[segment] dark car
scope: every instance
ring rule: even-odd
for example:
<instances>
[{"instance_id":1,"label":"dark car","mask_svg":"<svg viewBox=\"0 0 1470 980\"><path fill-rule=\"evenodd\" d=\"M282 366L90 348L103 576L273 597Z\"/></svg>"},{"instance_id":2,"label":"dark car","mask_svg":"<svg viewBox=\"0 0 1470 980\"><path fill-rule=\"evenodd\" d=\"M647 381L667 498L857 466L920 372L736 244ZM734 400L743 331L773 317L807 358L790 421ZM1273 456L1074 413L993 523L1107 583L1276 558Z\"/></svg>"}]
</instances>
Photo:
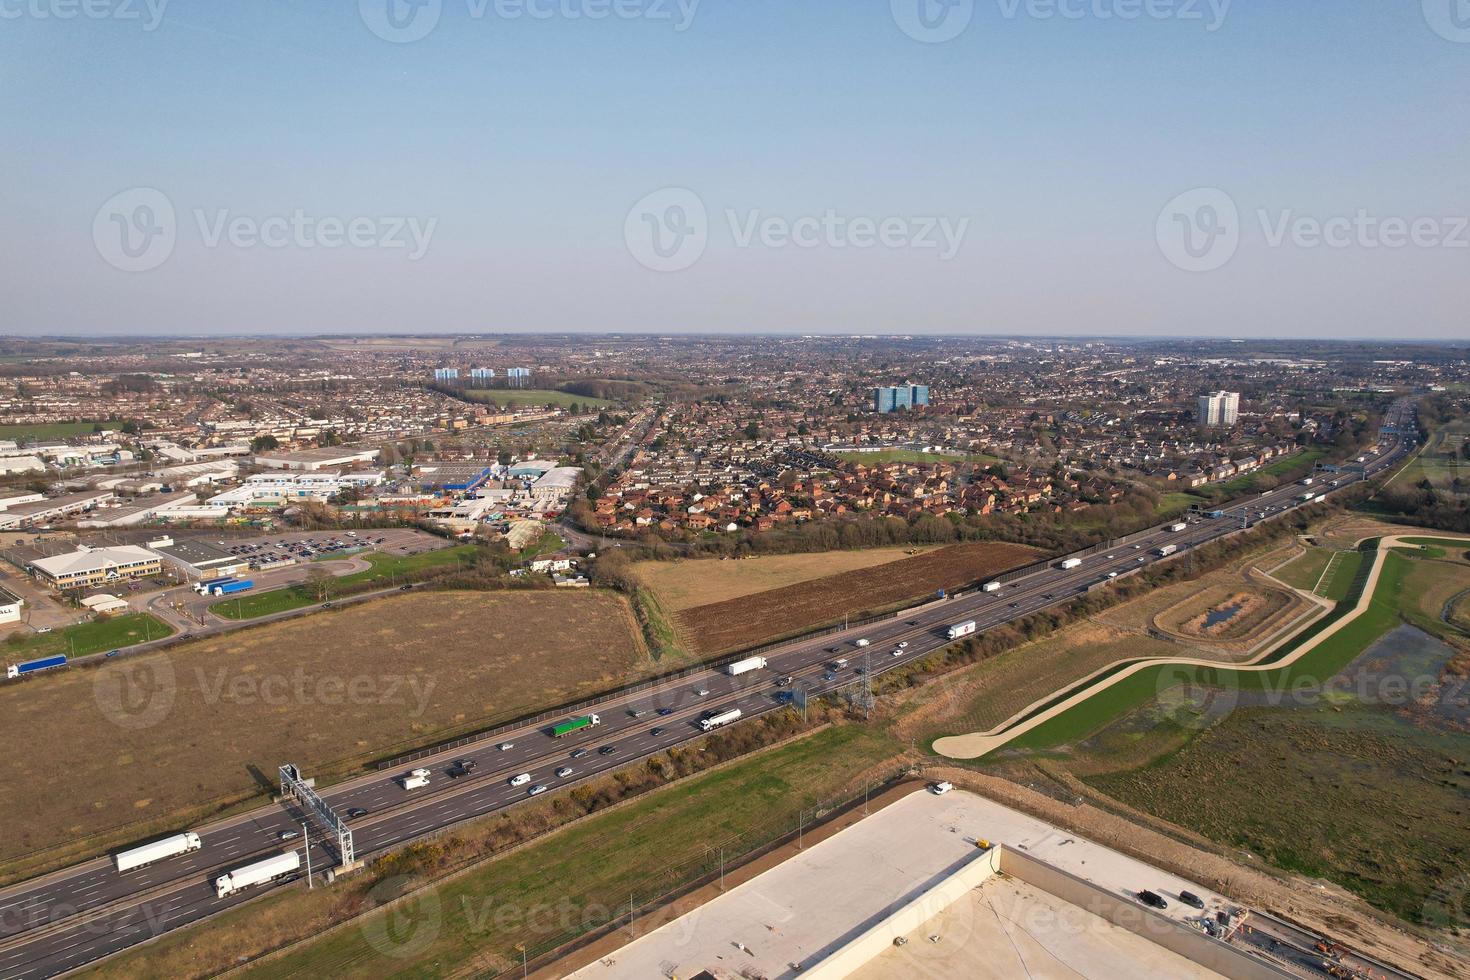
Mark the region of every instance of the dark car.
<instances>
[{"instance_id":1,"label":"dark car","mask_svg":"<svg viewBox=\"0 0 1470 980\"><path fill-rule=\"evenodd\" d=\"M1168 904L1166 900L1158 894L1152 891L1146 890L1139 892L1137 896L1142 903L1151 907L1162 910L1167 908Z\"/></svg>"},{"instance_id":2,"label":"dark car","mask_svg":"<svg viewBox=\"0 0 1470 980\"><path fill-rule=\"evenodd\" d=\"M600 748L598 751L600 755L607 756L614 754L618 751L617 747L613 745L607 745Z\"/></svg>"},{"instance_id":3,"label":"dark car","mask_svg":"<svg viewBox=\"0 0 1470 980\"><path fill-rule=\"evenodd\" d=\"M793 682L794 678L788 675L778 678L775 683L777 687L784 687L788 686Z\"/></svg>"},{"instance_id":4,"label":"dark car","mask_svg":"<svg viewBox=\"0 0 1470 980\"><path fill-rule=\"evenodd\" d=\"M368 810L361 808L353 808L348 810L346 816L349 818L358 818L367 815Z\"/></svg>"},{"instance_id":5,"label":"dark car","mask_svg":"<svg viewBox=\"0 0 1470 980\"><path fill-rule=\"evenodd\" d=\"M666 707L657 709L657 715L666 717L673 713L674 709Z\"/></svg>"},{"instance_id":6,"label":"dark car","mask_svg":"<svg viewBox=\"0 0 1470 980\"><path fill-rule=\"evenodd\" d=\"M413 584L406 584L400 587L399 591L409 591L413 589Z\"/></svg>"},{"instance_id":7,"label":"dark car","mask_svg":"<svg viewBox=\"0 0 1470 980\"><path fill-rule=\"evenodd\" d=\"M1191 892L1187 891L1180 891L1178 897L1181 902L1193 908L1201 910L1205 909L1205 904L1203 900Z\"/></svg>"},{"instance_id":8,"label":"dark car","mask_svg":"<svg viewBox=\"0 0 1470 980\"><path fill-rule=\"evenodd\" d=\"M656 737L661 735L664 733L664 729L661 727L655 727L651 729L650 734Z\"/></svg>"}]
</instances>

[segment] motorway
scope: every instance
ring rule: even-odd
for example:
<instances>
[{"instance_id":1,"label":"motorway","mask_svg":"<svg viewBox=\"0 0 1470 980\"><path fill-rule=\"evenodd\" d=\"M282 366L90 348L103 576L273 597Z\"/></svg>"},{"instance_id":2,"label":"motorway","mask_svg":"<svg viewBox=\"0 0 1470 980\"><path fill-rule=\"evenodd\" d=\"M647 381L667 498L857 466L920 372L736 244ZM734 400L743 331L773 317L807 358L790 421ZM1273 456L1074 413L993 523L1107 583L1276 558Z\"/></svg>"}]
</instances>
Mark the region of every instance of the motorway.
<instances>
[{"instance_id":1,"label":"motorway","mask_svg":"<svg viewBox=\"0 0 1470 980\"><path fill-rule=\"evenodd\" d=\"M359 777L321 792L339 816L361 809L365 814L348 820L359 860L528 799L528 786L510 787L511 776L529 772L532 782L555 790L703 736L698 723L706 712L739 707L746 718L785 707L788 691L776 682L786 677L818 696L924 657L948 645L947 626L973 618L981 631L1071 600L1119 575L1188 554L1193 548L1292 509L1304 488L1294 484L1223 507L1223 517L1193 517L1183 531L1171 532L1166 524L1119 539L1108 548L1089 552L1077 568L1061 569L1058 560L1005 584L998 593L975 592L928 603L877 624L843 633L797 639L765 653L769 668L733 677L713 668L634 693L611 697L593 708L602 721L595 729L555 741L547 724L531 726L391 770ZM43 978L59 975L142 941L250 900L285 882L217 899L211 883L220 874L303 841L282 842L281 833L301 830L305 816L278 804L194 829L204 841L201 850L119 875L106 857L0 890L0 978ZM1413 445L1390 431L1413 431L1412 404L1405 399L1390 411L1378 453L1362 469L1322 475L1311 490L1332 493L1398 464ZM337 864L336 839L313 825L308 836L312 866L319 871ZM431 785L409 792L397 782L413 767L431 769ZM473 759L478 767L469 775L450 779L448 771L457 759ZM1165 560L1155 550L1169 543L1180 551ZM574 770L563 779L553 774L560 766ZM841 669L831 666L838 656L850 661Z\"/></svg>"}]
</instances>

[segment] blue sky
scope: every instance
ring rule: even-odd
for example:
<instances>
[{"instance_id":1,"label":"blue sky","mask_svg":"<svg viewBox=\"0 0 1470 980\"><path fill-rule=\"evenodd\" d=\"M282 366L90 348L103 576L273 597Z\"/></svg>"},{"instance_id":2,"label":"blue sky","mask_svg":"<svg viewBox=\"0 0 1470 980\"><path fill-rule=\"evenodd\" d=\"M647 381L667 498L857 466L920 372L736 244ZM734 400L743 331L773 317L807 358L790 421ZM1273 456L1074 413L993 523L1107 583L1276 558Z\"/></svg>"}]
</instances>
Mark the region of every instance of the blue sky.
<instances>
[{"instance_id":1,"label":"blue sky","mask_svg":"<svg viewBox=\"0 0 1470 980\"><path fill-rule=\"evenodd\" d=\"M78 0L0 0L0 159L8 232L0 241L5 334L586 330L1110 334L1465 338L1470 297L1470 98L1470 9L1454 21L1456 0L1236 0L980 0L928 11L947 41L914 26L913 0L480 0L399 7L397 41L380 1L93 0L95 16L62 17Z\"/></svg>"}]
</instances>

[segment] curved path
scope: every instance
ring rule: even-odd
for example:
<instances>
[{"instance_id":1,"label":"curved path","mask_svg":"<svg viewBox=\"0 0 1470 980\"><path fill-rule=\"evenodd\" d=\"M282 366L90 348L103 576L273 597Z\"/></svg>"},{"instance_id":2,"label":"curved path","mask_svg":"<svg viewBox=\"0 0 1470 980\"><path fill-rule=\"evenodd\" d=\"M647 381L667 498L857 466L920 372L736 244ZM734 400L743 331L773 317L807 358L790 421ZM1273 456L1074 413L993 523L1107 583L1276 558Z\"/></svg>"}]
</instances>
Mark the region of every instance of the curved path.
<instances>
[{"instance_id":1,"label":"curved path","mask_svg":"<svg viewBox=\"0 0 1470 980\"><path fill-rule=\"evenodd\" d=\"M1408 538L1470 542L1470 538L1425 530L1380 539L1366 583L1354 608L1311 640L1280 659L1271 659L1274 653L1301 633L1294 631L1247 662L1237 665L1223 665L1216 661L1192 658L1160 658L1119 662L1101 669L1075 685L1074 693L1060 700L1055 692L1035 702L990 731L943 737L933 743L934 752L956 759L976 759L1003 747L1018 737L1059 716L1141 671L1164 666L1198 667L1235 672L1262 672L1279 670L1296 662L1353 622L1365 612L1372 601L1386 556L1392 548L1406 543Z\"/></svg>"}]
</instances>

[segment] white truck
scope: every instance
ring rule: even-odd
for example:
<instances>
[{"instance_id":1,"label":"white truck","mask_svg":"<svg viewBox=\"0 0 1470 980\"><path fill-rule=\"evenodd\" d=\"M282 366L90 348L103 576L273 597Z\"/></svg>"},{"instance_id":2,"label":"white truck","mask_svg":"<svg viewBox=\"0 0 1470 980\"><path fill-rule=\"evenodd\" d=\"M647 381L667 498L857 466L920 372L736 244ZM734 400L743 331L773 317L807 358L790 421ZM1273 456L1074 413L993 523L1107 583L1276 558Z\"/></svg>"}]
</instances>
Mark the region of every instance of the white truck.
<instances>
[{"instance_id":1,"label":"white truck","mask_svg":"<svg viewBox=\"0 0 1470 980\"><path fill-rule=\"evenodd\" d=\"M1174 554L1178 551L1178 546L1171 544L1165 545L1155 550L1155 554L1159 557L1167 557Z\"/></svg>"},{"instance_id":2,"label":"white truck","mask_svg":"<svg viewBox=\"0 0 1470 980\"><path fill-rule=\"evenodd\" d=\"M982 592L991 593L999 591L1002 587L1001 583L997 581L986 582L982 587Z\"/></svg>"},{"instance_id":3,"label":"white truck","mask_svg":"<svg viewBox=\"0 0 1470 980\"><path fill-rule=\"evenodd\" d=\"M1177 533L1186 530L1187 524L1183 522L1179 522L1171 525L1166 529L1170 532Z\"/></svg>"},{"instance_id":4,"label":"white truck","mask_svg":"<svg viewBox=\"0 0 1470 980\"><path fill-rule=\"evenodd\" d=\"M947 632L948 639L953 640L973 634L977 631L977 623L973 620L966 621L949 626Z\"/></svg>"},{"instance_id":5,"label":"white truck","mask_svg":"<svg viewBox=\"0 0 1470 980\"><path fill-rule=\"evenodd\" d=\"M1060 562L1058 566L1061 569L1066 570L1078 567L1082 564L1082 559L1078 558L1069 558Z\"/></svg>"},{"instance_id":6,"label":"white truck","mask_svg":"<svg viewBox=\"0 0 1470 980\"><path fill-rule=\"evenodd\" d=\"M125 872L164 859L198 850L203 846L198 835L192 832L186 832L120 852L114 856L118 872Z\"/></svg>"},{"instance_id":7,"label":"white truck","mask_svg":"<svg viewBox=\"0 0 1470 980\"><path fill-rule=\"evenodd\" d=\"M706 733L720 727L735 722L743 716L741 709L735 708L721 712L713 713L700 720L700 727Z\"/></svg>"},{"instance_id":8,"label":"white truck","mask_svg":"<svg viewBox=\"0 0 1470 980\"><path fill-rule=\"evenodd\" d=\"M727 675L734 677L752 671L767 668L767 661L764 657L754 656L732 663L726 667Z\"/></svg>"},{"instance_id":9,"label":"white truck","mask_svg":"<svg viewBox=\"0 0 1470 980\"><path fill-rule=\"evenodd\" d=\"M865 638L861 638L853 642L855 647L864 648L870 645L870 641Z\"/></svg>"},{"instance_id":10,"label":"white truck","mask_svg":"<svg viewBox=\"0 0 1470 980\"><path fill-rule=\"evenodd\" d=\"M215 887L218 898L223 898L249 887L269 882L299 869L301 865L300 855L295 850L276 855L235 870L219 877L215 881Z\"/></svg>"},{"instance_id":11,"label":"white truck","mask_svg":"<svg viewBox=\"0 0 1470 980\"><path fill-rule=\"evenodd\" d=\"M420 768L414 770L408 775L399 779L404 790L411 790L429 785L431 772L427 769Z\"/></svg>"},{"instance_id":12,"label":"white truck","mask_svg":"<svg viewBox=\"0 0 1470 980\"><path fill-rule=\"evenodd\" d=\"M1299 481L1299 485L1306 487L1307 486L1311 486L1315 482L1313 478L1308 477Z\"/></svg>"}]
</instances>

